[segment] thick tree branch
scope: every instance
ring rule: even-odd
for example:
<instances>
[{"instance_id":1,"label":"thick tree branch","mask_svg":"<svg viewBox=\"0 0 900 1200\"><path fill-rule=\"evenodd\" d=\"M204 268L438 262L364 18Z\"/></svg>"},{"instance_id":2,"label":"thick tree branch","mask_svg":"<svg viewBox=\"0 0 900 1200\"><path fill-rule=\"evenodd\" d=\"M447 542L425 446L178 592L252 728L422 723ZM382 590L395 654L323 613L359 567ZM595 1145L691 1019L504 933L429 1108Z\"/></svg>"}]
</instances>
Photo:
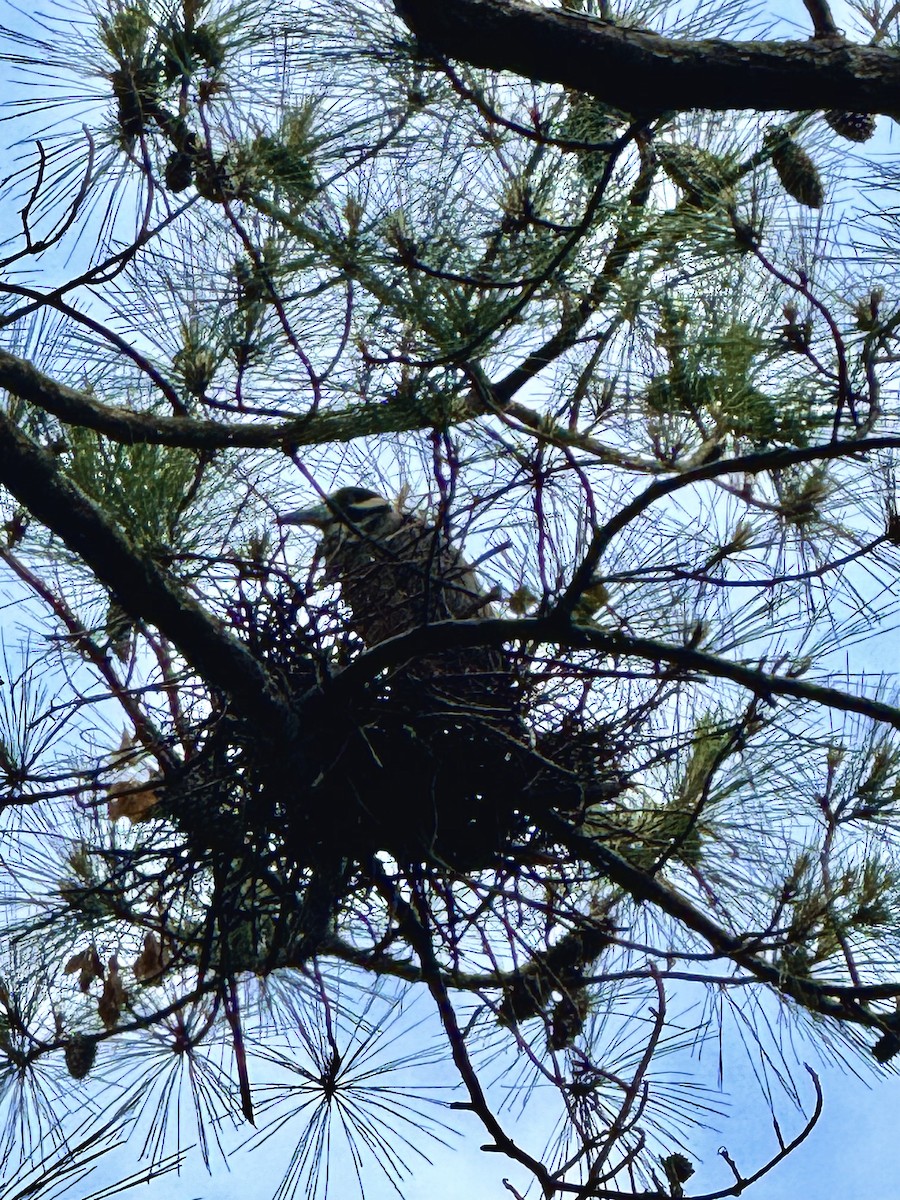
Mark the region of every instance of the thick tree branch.
<instances>
[{"instance_id":1,"label":"thick tree branch","mask_svg":"<svg viewBox=\"0 0 900 1200\"><path fill-rule=\"evenodd\" d=\"M29 362L0 349L0 387L38 407L67 424L91 429L110 439L130 445L156 444L209 452L221 449L275 449L333 442L347 442L359 437L460 424L484 414L484 405L476 395L468 402L461 400L454 414L412 413L407 406L387 404L360 405L285 421L228 423L136 411L105 404L88 393L70 387L41 372ZM548 424L546 416L520 404L508 404L503 411L543 440L585 450L599 460L643 472L661 471L659 464L626 453L579 432ZM488 394L492 385L485 383Z\"/></svg>"},{"instance_id":2,"label":"thick tree branch","mask_svg":"<svg viewBox=\"0 0 900 1200\"><path fill-rule=\"evenodd\" d=\"M175 586L151 560L132 546L124 535L111 525L101 510L62 473L56 460L24 435L7 416L0 414L0 483L90 567L96 578L109 587L127 612L156 626L177 646L188 662L211 684L229 693L241 714L268 722L268 728L289 734L292 724L291 711L276 691L266 671L244 646Z\"/></svg>"},{"instance_id":3,"label":"thick tree branch","mask_svg":"<svg viewBox=\"0 0 900 1200\"><path fill-rule=\"evenodd\" d=\"M669 666L698 678L721 679L737 684L767 702L781 696L843 712L853 712L900 730L900 707L797 678L775 675L699 650L605 630L566 623L552 616L546 618L450 620L424 626L387 640L365 652L330 683L329 688L335 696L348 696L391 666L448 649L477 646L498 646L511 642L552 644L573 649L584 649L618 658L631 657Z\"/></svg>"},{"instance_id":4,"label":"thick tree branch","mask_svg":"<svg viewBox=\"0 0 900 1200\"><path fill-rule=\"evenodd\" d=\"M358 406L327 414L301 415L295 419L268 423L227 423L138 412L103 404L87 393L67 386L44 374L26 360L0 349L0 388L43 409L63 422L92 429L114 440L131 444L148 443L206 451L229 448L276 448L286 445L307 445L429 426L429 421L412 419L406 407L385 405Z\"/></svg>"},{"instance_id":5,"label":"thick tree branch","mask_svg":"<svg viewBox=\"0 0 900 1200\"><path fill-rule=\"evenodd\" d=\"M704 939L714 951L747 970L757 979L810 1010L843 1021L849 1020L866 1028L882 1028L891 1023L858 1001L858 989L842 989L839 998L834 998L834 990L815 981L787 973L777 964L765 961L753 948L745 935L728 932L670 884L641 870L595 839L576 833L561 819L548 814L544 820L555 834L585 862L591 863L638 902L648 902Z\"/></svg>"},{"instance_id":6,"label":"thick tree branch","mask_svg":"<svg viewBox=\"0 0 900 1200\"><path fill-rule=\"evenodd\" d=\"M816 37L840 37L840 32L836 25L827 0L804 0L804 4L812 19Z\"/></svg>"},{"instance_id":7,"label":"thick tree branch","mask_svg":"<svg viewBox=\"0 0 900 1200\"><path fill-rule=\"evenodd\" d=\"M204 451L224 449L272 449L348 441L381 433L408 431L461 424L485 415L484 405L477 394L468 403L461 401L455 414L413 414L405 405L363 405L272 423L229 423L138 412L102 403L88 393L70 387L37 370L30 362L0 349L0 387L38 407L65 423L93 430L113 440L130 444L155 444ZM733 473L754 473L808 462L900 448L900 436L889 435L875 438L834 441L822 446L797 449L783 448L711 463L671 476L658 485L662 495L693 482ZM658 462L633 456L584 434L547 423L545 416L523 405L509 405L503 410L543 440L588 451L601 461L642 472L660 472L664 469ZM492 385L486 381L484 387L490 392Z\"/></svg>"},{"instance_id":8,"label":"thick tree branch","mask_svg":"<svg viewBox=\"0 0 900 1200\"><path fill-rule=\"evenodd\" d=\"M649 904L704 940L715 953L747 971L756 982L764 984L809 1010L842 1022L849 1021L864 1028L883 1029L892 1025L892 1019L869 1008L869 1001L896 998L898 983L866 987L842 986L787 973L781 965L766 960L747 935L725 929L672 884L635 866L598 840L575 831L565 820L548 813L542 819L545 828L580 860L589 864L638 903ZM440 970L431 943L423 943L420 936L408 940L420 956L420 967L411 961L372 957L335 938L324 951L368 969L380 970L411 982L439 982L442 989L482 991L506 987L530 972L528 964L508 972L497 971L477 974ZM540 954L532 963L547 961Z\"/></svg>"},{"instance_id":9,"label":"thick tree branch","mask_svg":"<svg viewBox=\"0 0 900 1200\"><path fill-rule=\"evenodd\" d=\"M320 948L319 953L377 973L388 975L410 983L423 982L423 970L410 958L392 957L381 951L374 952L359 948L334 934ZM896 1000L900 997L900 981L856 986L832 983L822 980L802 980L804 992L817 998L815 1008L832 1000L845 1004L849 1002L865 1006L877 1001ZM472 992L480 992L507 988L546 960L539 956L511 970L496 970L478 973L447 969L441 975L448 989ZM754 974L712 976L707 972L667 969L660 971L660 978L725 987L750 987L760 981ZM598 971L585 977L585 982L605 983L647 978L648 971L644 968L627 971ZM678 902L696 911L689 901L669 885L665 885L665 894L678 897ZM725 929L719 928L719 945L725 945L732 936ZM668 957L669 951L656 947L652 952L659 957ZM303 965L286 958L279 966ZM684 953L671 951L673 958L685 957ZM642 879L652 882L652 877L640 872ZM773 964L761 960L768 971ZM646 883L641 894L646 897ZM625 864L629 871L636 870ZM570 830L573 836L582 837ZM591 845L598 844L591 838Z\"/></svg>"},{"instance_id":10,"label":"thick tree branch","mask_svg":"<svg viewBox=\"0 0 900 1200\"><path fill-rule=\"evenodd\" d=\"M671 110L709 110L796 111L843 108L856 112L900 114L900 55L892 51L822 36L807 42L787 41L732 42L719 39L688 41L587 17L572 11L539 7L525 0L395 0L396 11L428 52L583 91L636 116Z\"/></svg>"}]
</instances>

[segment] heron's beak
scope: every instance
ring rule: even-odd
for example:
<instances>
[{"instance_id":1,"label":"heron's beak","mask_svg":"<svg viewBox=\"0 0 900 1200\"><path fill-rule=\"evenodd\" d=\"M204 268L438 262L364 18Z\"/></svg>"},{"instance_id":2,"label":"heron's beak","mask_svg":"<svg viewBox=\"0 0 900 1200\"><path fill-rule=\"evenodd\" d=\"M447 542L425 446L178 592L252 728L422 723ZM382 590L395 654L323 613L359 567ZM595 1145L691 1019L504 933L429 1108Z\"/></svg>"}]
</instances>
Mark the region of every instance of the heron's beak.
<instances>
[{"instance_id":1,"label":"heron's beak","mask_svg":"<svg viewBox=\"0 0 900 1200\"><path fill-rule=\"evenodd\" d=\"M309 525L321 528L333 523L335 519L334 511L324 504L320 504L291 511L277 516L277 523L281 525L294 524L301 525Z\"/></svg>"}]
</instances>

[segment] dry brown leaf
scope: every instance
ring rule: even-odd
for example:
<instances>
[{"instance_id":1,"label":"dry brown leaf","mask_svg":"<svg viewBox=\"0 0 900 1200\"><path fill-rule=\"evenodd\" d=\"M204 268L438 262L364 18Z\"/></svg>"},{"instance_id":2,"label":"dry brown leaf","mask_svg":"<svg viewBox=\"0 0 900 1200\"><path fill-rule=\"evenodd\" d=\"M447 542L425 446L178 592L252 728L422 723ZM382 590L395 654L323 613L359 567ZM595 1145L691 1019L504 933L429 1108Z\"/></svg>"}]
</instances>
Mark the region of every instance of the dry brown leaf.
<instances>
[{"instance_id":1,"label":"dry brown leaf","mask_svg":"<svg viewBox=\"0 0 900 1200\"><path fill-rule=\"evenodd\" d=\"M138 982L147 983L159 979L163 973L167 962L167 958L159 938L153 932L146 932L144 939L143 950L136 960L133 966L133 971L135 978Z\"/></svg>"},{"instance_id":2,"label":"dry brown leaf","mask_svg":"<svg viewBox=\"0 0 900 1200\"><path fill-rule=\"evenodd\" d=\"M150 811L159 801L159 795L154 788L146 786L151 780L142 782L123 780L111 785L107 792L108 800L107 810L110 821L115 821L122 817L128 817L134 824L149 819Z\"/></svg>"},{"instance_id":3,"label":"dry brown leaf","mask_svg":"<svg viewBox=\"0 0 900 1200\"><path fill-rule=\"evenodd\" d=\"M104 979L103 967L95 946L93 945L69 959L64 968L64 974L68 975L79 971L79 986L82 993L87 993L94 979Z\"/></svg>"},{"instance_id":4,"label":"dry brown leaf","mask_svg":"<svg viewBox=\"0 0 900 1200\"><path fill-rule=\"evenodd\" d=\"M98 1014L104 1026L108 1030L114 1029L118 1023L122 1008L127 1002L128 996L121 980L116 956L111 956L108 965L108 970L104 986L103 993L98 1002Z\"/></svg>"}]
</instances>

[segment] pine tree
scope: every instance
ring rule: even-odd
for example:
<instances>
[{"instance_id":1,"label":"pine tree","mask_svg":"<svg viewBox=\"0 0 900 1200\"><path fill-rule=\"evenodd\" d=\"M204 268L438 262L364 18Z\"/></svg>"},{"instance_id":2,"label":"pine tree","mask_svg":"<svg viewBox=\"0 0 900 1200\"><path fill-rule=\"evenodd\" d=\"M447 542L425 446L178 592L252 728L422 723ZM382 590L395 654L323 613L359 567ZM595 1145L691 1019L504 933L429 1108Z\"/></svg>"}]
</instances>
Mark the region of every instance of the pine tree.
<instances>
[{"instance_id":1,"label":"pine tree","mask_svg":"<svg viewBox=\"0 0 900 1200\"><path fill-rule=\"evenodd\" d=\"M326 1195L335 1160L352 1163L359 1186L403 1182L458 1132L504 1157L511 1190L588 1196L742 1194L816 1125L822 1089L797 1066L805 1053L855 1055L878 1074L898 1052L900 709L890 663L875 674L860 645L883 646L898 614L896 213L849 219L848 189L878 180L868 144L890 75L845 76L847 108L816 110L818 80L853 68L834 48L827 5L809 4L818 38L783 52L784 95L808 66L809 103L742 98L747 80L735 67L730 109L710 42L710 108L683 99L675 63L666 102L636 101L629 72L582 77L564 46L625 54L735 33L745 5L703 5L673 22L666 3L529 5L483 0L267 4L203 0L74 0L2 31L0 59L14 74L0 269L0 557L7 604L0 710L4 938L0 939L0 1160L9 1163L2 1198L85 1193L98 1161L124 1181L163 1180L199 1154L212 1173L278 1135L284 1174L258 1195ZM476 612L428 619L370 646L314 538L277 518L356 484L434 532L434 562L471 562L480 579ZM691 1050L739 1031L782 1130L767 1162L699 1161L705 1127L728 1129L716 1068ZM888 70L898 30L876 24L859 60ZM538 1103L552 1114L543 1143L519 1116ZM533 38L547 61L528 69Z\"/></svg>"}]
</instances>

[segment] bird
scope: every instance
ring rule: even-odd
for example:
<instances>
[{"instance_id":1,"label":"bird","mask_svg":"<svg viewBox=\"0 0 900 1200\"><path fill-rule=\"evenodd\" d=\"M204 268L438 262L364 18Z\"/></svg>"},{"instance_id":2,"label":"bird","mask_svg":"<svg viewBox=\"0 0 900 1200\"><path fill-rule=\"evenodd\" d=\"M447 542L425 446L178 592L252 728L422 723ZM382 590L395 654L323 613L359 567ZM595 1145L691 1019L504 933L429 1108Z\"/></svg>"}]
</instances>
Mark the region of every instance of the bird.
<instances>
[{"instance_id":1,"label":"bird","mask_svg":"<svg viewBox=\"0 0 900 1200\"><path fill-rule=\"evenodd\" d=\"M354 828L361 839L376 837L396 855L436 854L461 866L486 863L510 836L521 834L530 813L551 809L570 812L609 794L606 772L601 780L585 779L563 753L571 739L567 730L556 731L543 748L528 719L532 695L526 656L505 645L486 644L426 652L388 667L366 692L351 697L346 721L331 709L315 739L329 749L330 766L322 771L320 790L330 786L333 799L314 810L332 813L345 840ZM491 619L498 593L487 591L443 526L396 506L378 492L359 486L343 486L312 505L279 515L278 524L309 526L321 531L318 552L326 582L339 588L347 623L366 649L435 622ZM346 796L365 798L353 811L346 809Z\"/></svg>"},{"instance_id":2,"label":"bird","mask_svg":"<svg viewBox=\"0 0 900 1200\"><path fill-rule=\"evenodd\" d=\"M377 491L348 485L333 492L317 504L282 514L278 524L312 525L323 532L318 552L325 565L325 582L339 584L342 598L351 614L351 626L368 648L420 626L450 619L484 618L493 615L492 596L484 591L476 575L441 528L430 525L414 514L400 511Z\"/></svg>"},{"instance_id":3,"label":"bird","mask_svg":"<svg viewBox=\"0 0 900 1200\"><path fill-rule=\"evenodd\" d=\"M517 819L513 814L533 772L524 771L515 749L527 747L520 716L521 691L517 657L505 646L476 645L427 652L398 660L362 690L331 704L318 741L328 748L328 763L315 787L331 799L313 807L317 813L325 809L338 820L341 841L376 842L401 859L435 855L458 864L488 861ZM318 552L326 582L338 587L348 626L368 650L389 639L436 622L487 619L493 615L493 599L444 527L394 505L380 493L361 486L344 486L310 506L281 514L279 524L309 526L321 531Z\"/></svg>"}]
</instances>

